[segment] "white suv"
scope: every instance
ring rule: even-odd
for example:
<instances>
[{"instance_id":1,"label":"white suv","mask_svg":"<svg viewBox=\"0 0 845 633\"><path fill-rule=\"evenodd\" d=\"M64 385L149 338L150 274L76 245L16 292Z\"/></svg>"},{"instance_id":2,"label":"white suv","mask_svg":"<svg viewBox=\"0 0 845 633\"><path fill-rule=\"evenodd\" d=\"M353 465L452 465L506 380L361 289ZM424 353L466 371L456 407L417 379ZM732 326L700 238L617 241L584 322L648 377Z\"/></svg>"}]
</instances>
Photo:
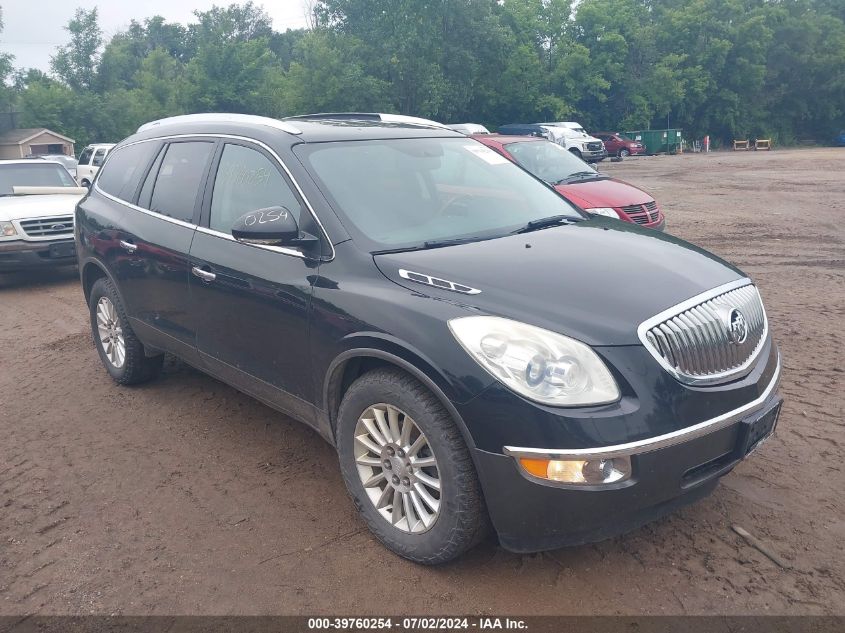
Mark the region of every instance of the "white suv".
<instances>
[{"instance_id":1,"label":"white suv","mask_svg":"<svg viewBox=\"0 0 845 633\"><path fill-rule=\"evenodd\" d=\"M32 268L68 265L77 262L73 236L75 206L85 193L85 189L78 186L66 168L57 162L25 159L0 161L0 273Z\"/></svg>"},{"instance_id":2,"label":"white suv","mask_svg":"<svg viewBox=\"0 0 845 633\"><path fill-rule=\"evenodd\" d=\"M89 187L99 169L102 165L109 151L113 148L115 144L94 144L86 146L80 155L78 163L76 167L76 179L79 184L85 187Z\"/></svg>"},{"instance_id":3,"label":"white suv","mask_svg":"<svg viewBox=\"0 0 845 633\"><path fill-rule=\"evenodd\" d=\"M580 158L588 162L599 162L608 156L604 144L600 139L590 136L578 122L547 122L539 124L549 131L549 138Z\"/></svg>"}]
</instances>

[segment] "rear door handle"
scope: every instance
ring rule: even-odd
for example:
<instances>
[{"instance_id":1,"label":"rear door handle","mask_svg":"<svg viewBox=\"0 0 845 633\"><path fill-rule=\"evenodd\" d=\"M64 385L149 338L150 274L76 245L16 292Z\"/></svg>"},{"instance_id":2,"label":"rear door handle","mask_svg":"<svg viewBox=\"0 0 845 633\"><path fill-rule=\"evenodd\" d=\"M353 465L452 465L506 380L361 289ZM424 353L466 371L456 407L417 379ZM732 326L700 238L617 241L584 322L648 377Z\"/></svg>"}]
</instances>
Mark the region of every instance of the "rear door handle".
<instances>
[{"instance_id":1,"label":"rear door handle","mask_svg":"<svg viewBox=\"0 0 845 633\"><path fill-rule=\"evenodd\" d=\"M131 242L123 240L120 240L119 245L125 250L129 253L133 253L139 249L137 245Z\"/></svg>"},{"instance_id":2,"label":"rear door handle","mask_svg":"<svg viewBox=\"0 0 845 633\"><path fill-rule=\"evenodd\" d=\"M192 268L192 274L200 279L205 282L210 282L216 280L216 274L196 266Z\"/></svg>"}]
</instances>

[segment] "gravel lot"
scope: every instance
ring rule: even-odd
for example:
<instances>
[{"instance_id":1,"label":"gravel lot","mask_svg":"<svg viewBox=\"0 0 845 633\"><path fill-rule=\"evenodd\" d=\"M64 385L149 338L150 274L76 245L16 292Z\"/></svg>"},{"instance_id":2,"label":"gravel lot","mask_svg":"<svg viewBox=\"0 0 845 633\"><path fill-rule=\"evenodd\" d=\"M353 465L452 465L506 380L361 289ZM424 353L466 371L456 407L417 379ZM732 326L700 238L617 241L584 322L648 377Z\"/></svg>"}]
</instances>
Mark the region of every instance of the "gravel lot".
<instances>
[{"instance_id":1,"label":"gravel lot","mask_svg":"<svg viewBox=\"0 0 845 633\"><path fill-rule=\"evenodd\" d=\"M743 268L759 284L786 367L781 389L786 401L777 436L726 477L712 497L626 536L594 545L529 556L508 554L490 540L451 566L422 568L392 556L369 535L347 499L333 450L311 431L209 377L172 361L159 381L137 388L119 388L107 377L92 345L76 270L0 277L0 614L247 614L357 613L526 614L845 614L845 480L842 462L845 445L843 370L845 338L845 149L813 149L629 159L600 168L651 191L667 211L670 232L697 243ZM784 571L731 531L732 524L742 525L792 566Z\"/></svg>"}]
</instances>

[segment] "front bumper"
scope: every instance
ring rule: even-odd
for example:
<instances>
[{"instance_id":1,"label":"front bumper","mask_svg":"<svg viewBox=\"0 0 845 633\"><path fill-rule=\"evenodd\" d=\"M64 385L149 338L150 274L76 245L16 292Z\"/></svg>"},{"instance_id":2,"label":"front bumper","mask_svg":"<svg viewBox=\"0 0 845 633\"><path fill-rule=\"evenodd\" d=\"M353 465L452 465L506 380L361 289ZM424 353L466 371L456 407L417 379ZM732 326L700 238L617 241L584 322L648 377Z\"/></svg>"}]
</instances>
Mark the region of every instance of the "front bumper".
<instances>
[{"instance_id":1,"label":"front bumper","mask_svg":"<svg viewBox=\"0 0 845 633\"><path fill-rule=\"evenodd\" d=\"M36 242L23 240L0 241L0 272L7 272L39 268L71 265L76 263L76 253L73 239L65 239Z\"/></svg>"},{"instance_id":2,"label":"front bumper","mask_svg":"<svg viewBox=\"0 0 845 633\"><path fill-rule=\"evenodd\" d=\"M602 540L631 530L705 496L714 489L719 479L747 456L751 423L765 414L776 416L781 400L777 392L780 375L780 358L774 350L776 364L758 396L752 400L716 416L669 432L621 443L594 447L564 448L533 448L505 445L504 455L476 448L474 455L490 516L504 548L517 552L532 552ZM557 459L604 459L626 455L631 460L632 474L630 478L616 483L597 486L564 484L537 478L525 472L518 464L518 457Z\"/></svg>"},{"instance_id":3,"label":"front bumper","mask_svg":"<svg viewBox=\"0 0 845 633\"><path fill-rule=\"evenodd\" d=\"M605 149L592 151L590 150L582 149L581 151L582 159L589 162L598 162L608 157L608 153Z\"/></svg>"}]
</instances>

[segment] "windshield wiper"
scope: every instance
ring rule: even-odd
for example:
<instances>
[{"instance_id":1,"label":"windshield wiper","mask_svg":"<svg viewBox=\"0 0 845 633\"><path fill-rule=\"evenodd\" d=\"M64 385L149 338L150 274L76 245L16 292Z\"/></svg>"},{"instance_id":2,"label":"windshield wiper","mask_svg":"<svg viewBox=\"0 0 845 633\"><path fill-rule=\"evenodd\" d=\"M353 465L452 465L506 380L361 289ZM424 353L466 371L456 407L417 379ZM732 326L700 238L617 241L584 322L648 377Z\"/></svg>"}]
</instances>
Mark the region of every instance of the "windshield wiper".
<instances>
[{"instance_id":1,"label":"windshield wiper","mask_svg":"<svg viewBox=\"0 0 845 633\"><path fill-rule=\"evenodd\" d=\"M558 185L563 183L570 182L577 180L581 180L594 178L598 177L602 175L597 172L593 171L580 171L572 174L553 183L554 185Z\"/></svg>"},{"instance_id":2,"label":"windshield wiper","mask_svg":"<svg viewBox=\"0 0 845 633\"><path fill-rule=\"evenodd\" d=\"M480 241L493 238L487 237L470 236L472 237L452 238L437 240L429 240L416 245L391 249L383 249L371 252L375 255L407 252L431 249Z\"/></svg>"},{"instance_id":3,"label":"windshield wiper","mask_svg":"<svg viewBox=\"0 0 845 633\"><path fill-rule=\"evenodd\" d=\"M577 218L569 215L555 215L530 221L522 227L512 232L514 234L518 234L525 233L553 226L564 224L564 225L573 224L581 220L581 218Z\"/></svg>"}]
</instances>

